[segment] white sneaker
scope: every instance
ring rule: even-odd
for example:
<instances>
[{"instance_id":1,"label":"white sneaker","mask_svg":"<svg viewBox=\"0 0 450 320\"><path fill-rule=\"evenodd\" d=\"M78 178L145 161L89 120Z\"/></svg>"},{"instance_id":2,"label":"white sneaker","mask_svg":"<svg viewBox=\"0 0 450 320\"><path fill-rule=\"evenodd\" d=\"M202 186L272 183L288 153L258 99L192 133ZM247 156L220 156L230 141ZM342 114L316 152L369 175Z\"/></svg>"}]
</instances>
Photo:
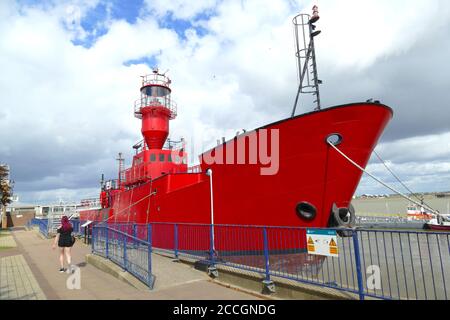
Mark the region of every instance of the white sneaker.
<instances>
[{"instance_id":1,"label":"white sneaker","mask_svg":"<svg viewBox=\"0 0 450 320\"><path fill-rule=\"evenodd\" d=\"M67 270L67 273L71 274L75 272L75 266L71 264Z\"/></svg>"}]
</instances>

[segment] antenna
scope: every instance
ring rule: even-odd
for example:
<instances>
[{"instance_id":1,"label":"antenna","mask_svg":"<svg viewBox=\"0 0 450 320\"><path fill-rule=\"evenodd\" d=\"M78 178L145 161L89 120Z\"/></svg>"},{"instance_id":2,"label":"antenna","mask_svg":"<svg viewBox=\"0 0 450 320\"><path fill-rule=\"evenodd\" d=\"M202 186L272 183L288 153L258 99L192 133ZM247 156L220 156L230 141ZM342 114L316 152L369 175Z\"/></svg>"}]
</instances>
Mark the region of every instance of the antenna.
<instances>
[{"instance_id":1,"label":"antenna","mask_svg":"<svg viewBox=\"0 0 450 320\"><path fill-rule=\"evenodd\" d=\"M118 183L119 187L121 186L122 176L122 174L124 166L124 159L121 152L118 153L118 158L116 159L119 163L119 168Z\"/></svg>"},{"instance_id":2,"label":"antenna","mask_svg":"<svg viewBox=\"0 0 450 320\"><path fill-rule=\"evenodd\" d=\"M316 111L321 109L319 86L322 82L318 77L314 42L314 38L322 32L316 29L315 23L320 19L317 5L312 8L313 11L312 16L305 14L300 14L293 19L295 40L296 44L296 53L298 68L299 82L299 86L296 97L291 117L294 117L297 107L300 94L312 94L316 98L313 103L317 104L315 108Z\"/></svg>"}]
</instances>

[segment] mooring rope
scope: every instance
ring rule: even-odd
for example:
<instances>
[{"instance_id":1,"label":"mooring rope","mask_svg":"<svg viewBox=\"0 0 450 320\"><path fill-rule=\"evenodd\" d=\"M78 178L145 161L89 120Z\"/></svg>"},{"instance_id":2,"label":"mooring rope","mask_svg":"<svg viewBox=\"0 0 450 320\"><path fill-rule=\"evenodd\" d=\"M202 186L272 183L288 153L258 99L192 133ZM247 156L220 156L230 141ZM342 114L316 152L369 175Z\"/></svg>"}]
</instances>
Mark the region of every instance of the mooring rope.
<instances>
[{"instance_id":1,"label":"mooring rope","mask_svg":"<svg viewBox=\"0 0 450 320\"><path fill-rule=\"evenodd\" d=\"M327 142L330 146L340 154L348 161L360 170L368 175L373 179L387 188L401 196L411 202L419 206L419 207L423 207L433 213L437 215L439 215L439 211L433 209L427 205L423 203L421 203L415 200L392 187L387 184L370 173L355 162L343 152L330 142Z\"/></svg>"},{"instance_id":2,"label":"mooring rope","mask_svg":"<svg viewBox=\"0 0 450 320\"><path fill-rule=\"evenodd\" d=\"M414 192L404 184L401 180L389 167L386 163L376 151L374 150L373 152L380 161L384 166L392 175L406 190L422 203L430 207L424 200L423 197L419 197L419 195Z\"/></svg>"},{"instance_id":3,"label":"mooring rope","mask_svg":"<svg viewBox=\"0 0 450 320\"><path fill-rule=\"evenodd\" d=\"M155 194L155 192L151 192L151 190L150 189L150 193L146 196L135 202L129 206L112 215L106 219L101 221L100 224L103 223L107 222L109 219L117 215L118 215L126 210L127 210L139 203L146 199Z\"/></svg>"}]
</instances>

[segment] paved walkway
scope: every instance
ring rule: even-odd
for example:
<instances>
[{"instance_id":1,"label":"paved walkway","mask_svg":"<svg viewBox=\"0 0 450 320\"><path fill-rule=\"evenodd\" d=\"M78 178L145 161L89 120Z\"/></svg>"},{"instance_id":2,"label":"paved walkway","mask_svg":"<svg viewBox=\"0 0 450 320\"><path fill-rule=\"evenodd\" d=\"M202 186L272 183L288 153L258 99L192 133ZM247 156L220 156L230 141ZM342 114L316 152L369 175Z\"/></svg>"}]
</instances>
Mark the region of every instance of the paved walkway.
<instances>
[{"instance_id":1,"label":"paved walkway","mask_svg":"<svg viewBox=\"0 0 450 320\"><path fill-rule=\"evenodd\" d=\"M139 290L90 265L85 263L85 255L90 253L90 247L83 244L78 240L73 249L72 263L80 267L81 273L81 289L68 290L66 283L69 274L59 273L58 252L51 249L52 239L43 239L37 231L16 230L12 233L18 248L6 249L0 249L1 269L0 287L8 287L8 294L0 295L0 299L84 299L133 299L182 299L191 300L214 299L252 300L258 297L224 287L210 281L206 274L182 263L174 263L168 258L157 256L153 259L153 269L156 276L155 290ZM5 271L3 268L5 260Z\"/></svg>"},{"instance_id":2,"label":"paved walkway","mask_svg":"<svg viewBox=\"0 0 450 320\"><path fill-rule=\"evenodd\" d=\"M46 298L27 263L22 255L14 255L0 258L0 300L45 300Z\"/></svg>"}]
</instances>

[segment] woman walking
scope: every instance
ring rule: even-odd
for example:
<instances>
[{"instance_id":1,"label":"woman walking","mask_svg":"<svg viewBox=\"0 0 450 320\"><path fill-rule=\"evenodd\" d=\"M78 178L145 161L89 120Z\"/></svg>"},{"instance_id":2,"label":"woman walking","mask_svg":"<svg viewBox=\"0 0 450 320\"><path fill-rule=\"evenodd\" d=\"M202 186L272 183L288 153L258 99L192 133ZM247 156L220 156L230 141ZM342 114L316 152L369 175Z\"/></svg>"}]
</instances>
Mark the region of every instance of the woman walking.
<instances>
[{"instance_id":1,"label":"woman walking","mask_svg":"<svg viewBox=\"0 0 450 320\"><path fill-rule=\"evenodd\" d=\"M55 249L57 244L60 249L60 257L59 255L60 267L59 272L64 273L67 269L64 268L64 255L66 256L67 262L69 269L71 268L71 249L73 245L73 241L72 234L73 228L67 216L63 216L61 219L61 226L57 230L57 235L53 244L53 249Z\"/></svg>"}]
</instances>

